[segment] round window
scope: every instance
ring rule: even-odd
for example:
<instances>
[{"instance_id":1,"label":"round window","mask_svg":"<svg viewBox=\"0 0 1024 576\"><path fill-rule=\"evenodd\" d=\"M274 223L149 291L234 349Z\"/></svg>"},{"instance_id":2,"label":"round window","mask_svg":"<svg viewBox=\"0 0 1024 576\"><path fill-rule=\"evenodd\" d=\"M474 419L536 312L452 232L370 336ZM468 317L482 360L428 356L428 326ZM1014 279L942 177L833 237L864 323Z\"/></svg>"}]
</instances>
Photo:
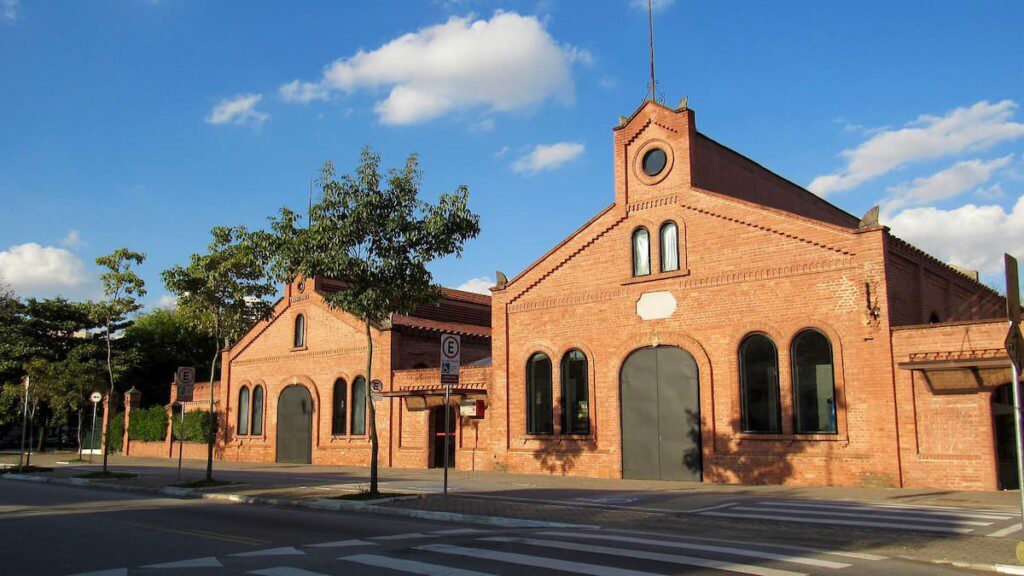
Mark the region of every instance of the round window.
<instances>
[{"instance_id":1,"label":"round window","mask_svg":"<svg viewBox=\"0 0 1024 576\"><path fill-rule=\"evenodd\" d=\"M667 156L664 150L657 148L653 148L644 155L642 161L642 167L645 174L651 177L655 176L662 172L666 166L667 162Z\"/></svg>"},{"instance_id":2,"label":"round window","mask_svg":"<svg viewBox=\"0 0 1024 576\"><path fill-rule=\"evenodd\" d=\"M304 292L305 284L304 282L299 282L297 285L297 289L299 293L300 293Z\"/></svg>"}]
</instances>

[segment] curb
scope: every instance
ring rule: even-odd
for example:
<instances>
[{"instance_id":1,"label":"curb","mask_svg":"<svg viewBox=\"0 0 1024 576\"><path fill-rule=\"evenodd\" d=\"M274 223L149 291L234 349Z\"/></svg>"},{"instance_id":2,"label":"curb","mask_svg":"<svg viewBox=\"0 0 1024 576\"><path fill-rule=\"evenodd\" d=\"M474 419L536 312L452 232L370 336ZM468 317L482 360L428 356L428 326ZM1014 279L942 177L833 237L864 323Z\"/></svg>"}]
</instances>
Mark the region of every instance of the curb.
<instances>
[{"instance_id":1,"label":"curb","mask_svg":"<svg viewBox=\"0 0 1024 576\"><path fill-rule=\"evenodd\" d=\"M157 488L118 485L81 478L51 478L21 474L7 474L0 477L18 481L85 487L124 492L157 494L182 499L193 499L267 506L280 506L328 511L365 512L375 514L447 522L457 522L505 528L599 529L599 526L456 513L413 509L385 507L380 504L396 501L419 499L420 495L401 496L382 499L373 503L328 499L302 500L233 494L203 493L190 488L168 486Z\"/></svg>"}]
</instances>

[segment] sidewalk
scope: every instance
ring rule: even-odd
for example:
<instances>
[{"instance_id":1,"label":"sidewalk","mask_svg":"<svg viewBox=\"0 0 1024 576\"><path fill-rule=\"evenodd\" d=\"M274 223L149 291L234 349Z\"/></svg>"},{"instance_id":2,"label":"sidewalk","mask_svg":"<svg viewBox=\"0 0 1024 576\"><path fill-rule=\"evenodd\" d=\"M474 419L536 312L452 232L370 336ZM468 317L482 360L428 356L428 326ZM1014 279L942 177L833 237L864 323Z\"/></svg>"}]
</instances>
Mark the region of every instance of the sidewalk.
<instances>
[{"instance_id":1,"label":"sidewalk","mask_svg":"<svg viewBox=\"0 0 1024 576\"><path fill-rule=\"evenodd\" d=\"M370 504L330 499L367 489L367 468L224 462L214 462L214 478L232 483L178 494L246 502L385 513L431 518L495 523L497 518L543 524L576 524L639 531L739 538L748 541L784 540L932 562L945 562L991 570L995 564L1015 564L1013 548L1020 537L1018 493L909 490L904 489L718 485L694 483L617 480L450 471L450 497L441 497L442 470L380 468L380 491L405 497ZM126 479L89 481L92 486L168 493L168 487L204 478L205 461L185 461L180 482L175 460L110 456L110 470L137 475ZM33 454L32 465L54 468L49 472L35 474L65 482L99 468L101 462L61 464L77 454ZM0 455L0 463L17 463L17 455Z\"/></svg>"}]
</instances>

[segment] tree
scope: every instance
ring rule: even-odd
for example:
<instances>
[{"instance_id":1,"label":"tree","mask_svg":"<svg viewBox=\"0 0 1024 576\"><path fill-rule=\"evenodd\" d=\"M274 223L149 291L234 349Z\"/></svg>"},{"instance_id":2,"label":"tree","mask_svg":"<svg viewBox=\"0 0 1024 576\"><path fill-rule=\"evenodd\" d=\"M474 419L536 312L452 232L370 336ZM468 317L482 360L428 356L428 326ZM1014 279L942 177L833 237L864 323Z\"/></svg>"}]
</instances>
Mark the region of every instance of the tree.
<instances>
[{"instance_id":1,"label":"tree","mask_svg":"<svg viewBox=\"0 0 1024 576\"><path fill-rule=\"evenodd\" d=\"M139 315L133 324L124 330L123 336L117 341L128 356L121 382L135 387L141 392L143 405L166 405L169 401L169 385L178 366L197 366L196 379L206 378L209 339L205 333L195 328L181 311L158 308Z\"/></svg>"},{"instance_id":2,"label":"tree","mask_svg":"<svg viewBox=\"0 0 1024 576\"><path fill-rule=\"evenodd\" d=\"M213 381L221 351L269 313L270 307L265 298L274 294L277 289L266 273L266 266L248 239L250 233L243 227L216 227L211 230L212 239L206 254L193 254L187 266L176 266L163 272L162 277L167 288L178 297L178 311L186 317L191 324L206 334L213 344L213 356L210 366L210 414L214 413ZM210 434L207 439L208 451L206 479L211 482L217 419L210 418Z\"/></svg>"},{"instance_id":3,"label":"tree","mask_svg":"<svg viewBox=\"0 0 1024 576\"><path fill-rule=\"evenodd\" d=\"M372 383L373 343L371 329L383 327L393 314L409 314L418 306L437 302L441 294L426 266L435 260L452 254L460 258L464 241L480 234L479 217L468 208L468 189L464 186L440 196L435 205L418 198L422 177L416 154L410 154L402 170L390 169L385 177L380 171L380 156L368 147L363 148L357 170L337 180L333 164L328 160L323 167L320 180L321 196L311 209L309 225L299 227L299 216L285 206L271 222L271 231L258 235L258 242L272 256L272 268L281 279L290 281L299 276L310 278L321 276L342 280L342 286L338 291L323 295L328 305L353 315L364 323L367 349L366 362L366 383ZM378 441L375 410L369 384L366 388L371 446L370 469L370 494L378 495Z\"/></svg>"},{"instance_id":4,"label":"tree","mask_svg":"<svg viewBox=\"0 0 1024 576\"><path fill-rule=\"evenodd\" d=\"M106 357L105 366L109 380L108 407L115 406L116 385L111 338L113 334L125 328L129 323L129 316L141 308L137 300L146 294L144 282L133 270L133 266L141 265L146 255L120 247L110 254L97 258L96 263L105 270L100 276L103 286L104 299L92 305L94 318L103 326L103 336L106 346ZM108 472L109 434L103 434L103 474Z\"/></svg>"}]
</instances>

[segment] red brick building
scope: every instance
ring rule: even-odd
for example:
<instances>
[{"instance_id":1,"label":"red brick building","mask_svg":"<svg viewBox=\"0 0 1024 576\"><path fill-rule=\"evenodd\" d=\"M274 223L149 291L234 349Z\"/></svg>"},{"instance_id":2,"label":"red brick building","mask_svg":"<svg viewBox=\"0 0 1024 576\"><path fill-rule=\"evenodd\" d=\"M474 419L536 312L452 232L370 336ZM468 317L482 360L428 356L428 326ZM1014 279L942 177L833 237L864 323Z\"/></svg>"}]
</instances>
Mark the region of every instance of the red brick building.
<instances>
[{"instance_id":1,"label":"red brick building","mask_svg":"<svg viewBox=\"0 0 1024 576\"><path fill-rule=\"evenodd\" d=\"M1002 349L1004 300L973 276L944 264L900 240L868 217L862 221L697 131L694 111L648 101L614 129L615 202L515 277L498 283L490 298L446 289L442 303L373 329L375 378L384 394L377 402L382 466L417 467L438 465L445 431L438 373L440 333L461 334L463 369L455 400L485 400L484 418L456 417L454 459L456 468L590 476L701 480L709 482L823 484L989 489L1017 483L1005 464L1013 455L1006 427L1008 360ZM329 279L291 283L270 320L260 324L224 355L224 382L216 392L227 426L221 458L366 465L370 447L365 432L365 337L361 323L326 306L321 295L337 287Z\"/></svg>"}]
</instances>

